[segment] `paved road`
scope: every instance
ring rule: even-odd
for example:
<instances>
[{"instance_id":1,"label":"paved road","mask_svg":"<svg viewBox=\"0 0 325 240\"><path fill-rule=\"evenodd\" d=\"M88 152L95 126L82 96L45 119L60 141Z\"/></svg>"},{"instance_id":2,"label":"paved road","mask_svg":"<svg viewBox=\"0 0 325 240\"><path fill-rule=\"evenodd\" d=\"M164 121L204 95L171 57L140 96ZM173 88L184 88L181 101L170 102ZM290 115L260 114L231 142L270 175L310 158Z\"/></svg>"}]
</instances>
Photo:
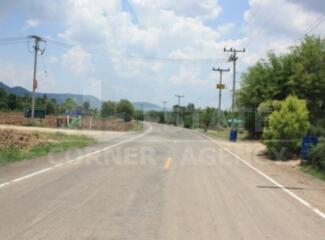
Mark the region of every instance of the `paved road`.
<instances>
[{"instance_id":1,"label":"paved road","mask_svg":"<svg viewBox=\"0 0 325 240\"><path fill-rule=\"evenodd\" d=\"M154 125L152 129L147 130L147 134L136 138L134 134L120 144L107 142L111 147L68 164L57 167L45 172L9 184L0 188L0 239L20 239L33 240L38 239L69 240L81 239L102 240L111 239L150 240L154 239L173 240L209 239L235 240L239 239L256 240L266 239L287 240L325 240L325 220L320 216L284 191L275 187L264 177L244 164L237 158L222 149L206 138L184 129Z\"/></svg>"}]
</instances>

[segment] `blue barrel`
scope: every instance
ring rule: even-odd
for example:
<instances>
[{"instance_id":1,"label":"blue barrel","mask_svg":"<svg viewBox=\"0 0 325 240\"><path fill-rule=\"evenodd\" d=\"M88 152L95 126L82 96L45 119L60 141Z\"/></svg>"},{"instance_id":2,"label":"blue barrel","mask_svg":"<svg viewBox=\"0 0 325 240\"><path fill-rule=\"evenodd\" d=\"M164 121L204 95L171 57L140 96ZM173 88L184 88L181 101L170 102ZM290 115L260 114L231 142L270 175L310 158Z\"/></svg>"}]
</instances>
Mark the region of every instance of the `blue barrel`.
<instances>
[{"instance_id":1,"label":"blue barrel","mask_svg":"<svg viewBox=\"0 0 325 240\"><path fill-rule=\"evenodd\" d=\"M308 160L308 155L311 148L318 143L318 137L316 136L304 136L302 140L301 149L301 159L306 160Z\"/></svg>"},{"instance_id":2,"label":"blue barrel","mask_svg":"<svg viewBox=\"0 0 325 240\"><path fill-rule=\"evenodd\" d=\"M233 142L236 142L237 138L237 130L231 130L229 136L229 140Z\"/></svg>"}]
</instances>

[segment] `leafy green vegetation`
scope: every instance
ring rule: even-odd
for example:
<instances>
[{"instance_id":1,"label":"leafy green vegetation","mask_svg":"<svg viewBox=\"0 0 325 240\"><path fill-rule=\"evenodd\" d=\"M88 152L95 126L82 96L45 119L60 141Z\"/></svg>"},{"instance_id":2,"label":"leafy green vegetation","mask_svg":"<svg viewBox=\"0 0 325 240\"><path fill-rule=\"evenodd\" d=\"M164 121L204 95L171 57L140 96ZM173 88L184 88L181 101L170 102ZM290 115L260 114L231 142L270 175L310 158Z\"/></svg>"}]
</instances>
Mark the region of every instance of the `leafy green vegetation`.
<instances>
[{"instance_id":1,"label":"leafy green vegetation","mask_svg":"<svg viewBox=\"0 0 325 240\"><path fill-rule=\"evenodd\" d=\"M102 103L101 110L100 114L102 118L116 117L122 118L125 122L130 122L134 117L138 120L141 120L137 117L139 116L137 112L136 113L132 103L126 99L122 99L118 102L108 101Z\"/></svg>"},{"instance_id":2,"label":"leafy green vegetation","mask_svg":"<svg viewBox=\"0 0 325 240\"><path fill-rule=\"evenodd\" d=\"M325 173L325 141L323 140L313 147L308 155L308 158L311 165L316 168Z\"/></svg>"},{"instance_id":3,"label":"leafy green vegetation","mask_svg":"<svg viewBox=\"0 0 325 240\"><path fill-rule=\"evenodd\" d=\"M11 145L5 148L0 149L0 165L2 165L13 162L20 161L26 159L30 159L42 156L45 156L51 153L55 153L65 151L71 149L83 147L95 143L94 139L84 136L72 135L68 135L60 133L53 134L46 134L49 138L56 141L51 141L34 145L26 149L22 149L14 145Z\"/></svg>"},{"instance_id":4,"label":"leafy green vegetation","mask_svg":"<svg viewBox=\"0 0 325 240\"><path fill-rule=\"evenodd\" d=\"M268 127L264 131L263 135L264 143L266 144L268 153L272 158L276 159L280 157L283 158L280 160L291 158L294 154L298 154L300 147L302 135L303 136L306 134L309 127L309 113L307 109L305 101L297 99L299 98L290 96L285 99L281 104L279 110L273 111L269 118L268 123Z\"/></svg>"},{"instance_id":5,"label":"leafy green vegetation","mask_svg":"<svg viewBox=\"0 0 325 240\"><path fill-rule=\"evenodd\" d=\"M246 128L252 136L260 137L264 126L260 127L256 126L256 120L259 116L257 110L262 103L267 101L282 100L286 99L290 95L294 95L301 99L305 99L310 115L310 120L313 125L318 126L325 127L325 72L324 64L325 60L325 39L320 37L307 36L299 45L292 47L288 54L278 56L271 52L268 55L266 60L261 60L255 65L248 69L247 73L243 74L241 88L237 94L237 106L244 112L243 116ZM273 109L268 110L273 112Z\"/></svg>"},{"instance_id":6,"label":"leafy green vegetation","mask_svg":"<svg viewBox=\"0 0 325 240\"><path fill-rule=\"evenodd\" d=\"M304 165L306 166L301 166L300 168L302 171L311 175L325 181L325 171L311 165Z\"/></svg>"}]
</instances>

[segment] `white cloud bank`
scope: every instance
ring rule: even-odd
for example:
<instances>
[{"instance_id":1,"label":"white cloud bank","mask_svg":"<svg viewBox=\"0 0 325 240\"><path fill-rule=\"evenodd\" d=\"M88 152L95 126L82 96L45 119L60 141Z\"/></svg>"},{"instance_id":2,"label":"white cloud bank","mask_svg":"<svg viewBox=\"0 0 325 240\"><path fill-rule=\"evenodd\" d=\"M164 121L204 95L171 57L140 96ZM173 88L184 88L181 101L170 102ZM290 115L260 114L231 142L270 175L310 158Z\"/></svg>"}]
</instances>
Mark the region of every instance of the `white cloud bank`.
<instances>
[{"instance_id":1,"label":"white cloud bank","mask_svg":"<svg viewBox=\"0 0 325 240\"><path fill-rule=\"evenodd\" d=\"M130 12L122 11L120 0L62 0L41 2L34 0L20 0L20 5L29 19L38 19L42 22L55 23L61 26L61 30L55 34L64 41L78 43L78 47L70 48L62 57L62 64L81 79L84 75L84 82L92 81L88 79L105 79L101 84L96 80L95 86L108 89L101 91L103 99L119 93L108 92L114 89L122 89L123 83L127 88L120 97L129 97L133 100L139 99L159 102L168 95L173 96L176 91L192 97L197 102L201 105L208 105L215 96L214 79L218 76L210 71L217 62L206 62L187 64L181 62L140 60L125 57L129 55L136 56L168 58L224 58L228 57L223 53L223 47L247 48L247 52L240 57L239 66L239 71L244 71L248 66L253 64L260 58L265 56L266 51L272 49L276 52L281 53L285 52L290 45L295 43L308 28L317 21L322 14L316 8L322 1L317 4L306 4L299 0L249 0L249 7L243 14L242 24L237 26L232 22L225 23L214 28L205 25L206 20L217 19L222 14L230 14L224 12L218 1L212 0L181 0L177 1L167 0L156 1L152 0L128 0L138 21L134 22ZM231 37L230 31L235 28L244 33L239 37ZM324 25L320 25L314 32L319 33L325 32ZM226 83L230 82L230 75L225 77ZM103 58L97 55L112 56ZM101 64L94 64L95 59ZM13 4L5 4L6 8ZM222 66L227 66L226 60ZM161 91L151 91L157 88ZM225 106L229 103L225 101Z\"/></svg>"}]
</instances>

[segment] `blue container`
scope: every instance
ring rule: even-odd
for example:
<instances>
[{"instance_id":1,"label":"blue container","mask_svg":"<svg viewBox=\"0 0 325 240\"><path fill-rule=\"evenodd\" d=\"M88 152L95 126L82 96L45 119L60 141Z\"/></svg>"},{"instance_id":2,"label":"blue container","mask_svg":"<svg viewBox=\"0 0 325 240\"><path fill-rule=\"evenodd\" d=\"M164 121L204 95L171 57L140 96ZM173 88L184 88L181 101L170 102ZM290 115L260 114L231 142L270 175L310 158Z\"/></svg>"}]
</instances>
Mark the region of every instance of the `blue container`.
<instances>
[{"instance_id":1,"label":"blue container","mask_svg":"<svg viewBox=\"0 0 325 240\"><path fill-rule=\"evenodd\" d=\"M304 136L302 140L301 149L301 159L306 160L308 160L308 155L311 148L318 143L318 137L316 136Z\"/></svg>"},{"instance_id":2,"label":"blue container","mask_svg":"<svg viewBox=\"0 0 325 240\"><path fill-rule=\"evenodd\" d=\"M229 136L229 140L233 142L236 142L237 138L237 130L231 130Z\"/></svg>"}]
</instances>

